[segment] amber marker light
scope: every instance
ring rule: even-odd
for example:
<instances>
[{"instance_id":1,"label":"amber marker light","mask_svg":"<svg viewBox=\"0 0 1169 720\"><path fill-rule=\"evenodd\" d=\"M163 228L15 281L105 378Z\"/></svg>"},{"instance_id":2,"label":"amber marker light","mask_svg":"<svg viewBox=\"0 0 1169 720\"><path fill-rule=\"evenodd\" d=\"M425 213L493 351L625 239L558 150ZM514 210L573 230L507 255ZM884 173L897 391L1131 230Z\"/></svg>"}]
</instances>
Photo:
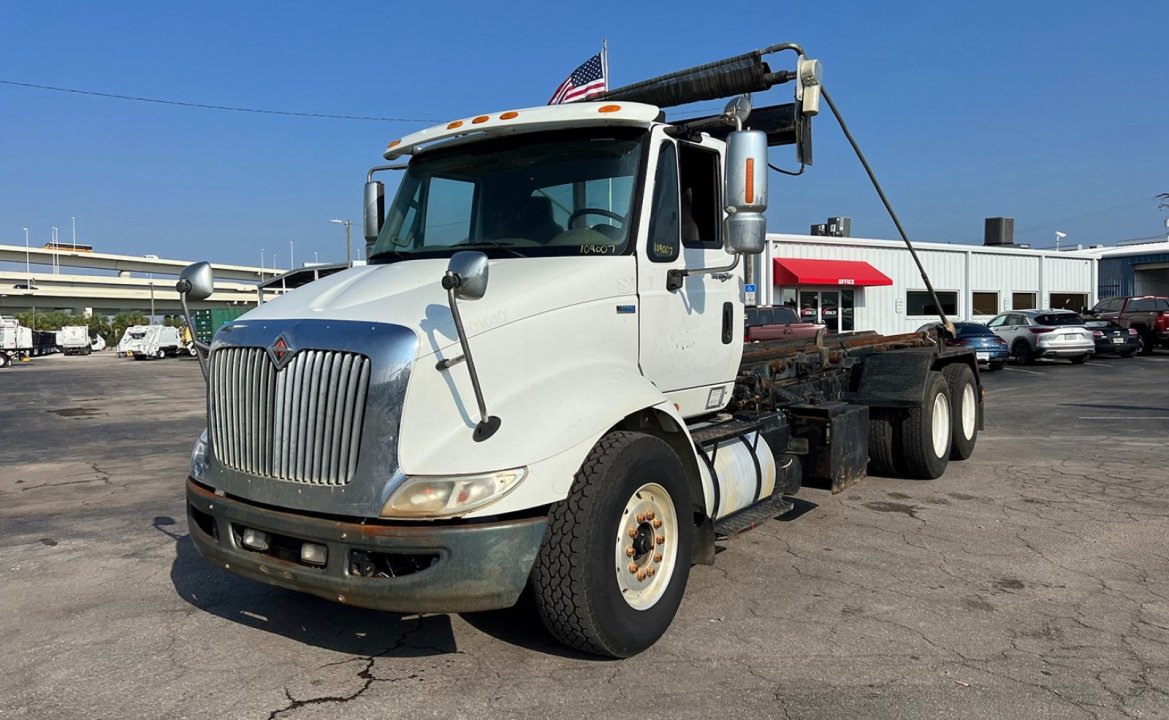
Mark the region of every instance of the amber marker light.
<instances>
[{"instance_id":1,"label":"amber marker light","mask_svg":"<svg viewBox=\"0 0 1169 720\"><path fill-rule=\"evenodd\" d=\"M518 117L518 112L513 111L509 111L500 115L500 120L509 120Z\"/></svg>"},{"instance_id":2,"label":"amber marker light","mask_svg":"<svg viewBox=\"0 0 1169 720\"><path fill-rule=\"evenodd\" d=\"M619 111L622 107L619 105L606 105L599 108L597 112L604 113L610 113Z\"/></svg>"},{"instance_id":3,"label":"amber marker light","mask_svg":"<svg viewBox=\"0 0 1169 720\"><path fill-rule=\"evenodd\" d=\"M447 129L457 129L463 125L463 121L454 121L446 125Z\"/></svg>"},{"instance_id":4,"label":"amber marker light","mask_svg":"<svg viewBox=\"0 0 1169 720\"><path fill-rule=\"evenodd\" d=\"M745 161L745 203L750 205L754 203L754 158L747 158Z\"/></svg>"},{"instance_id":5,"label":"amber marker light","mask_svg":"<svg viewBox=\"0 0 1169 720\"><path fill-rule=\"evenodd\" d=\"M479 116L473 119L471 124L480 124L488 121L490 117L485 115L483 116Z\"/></svg>"},{"instance_id":6,"label":"amber marker light","mask_svg":"<svg viewBox=\"0 0 1169 720\"><path fill-rule=\"evenodd\" d=\"M397 139L392 141L388 144L387 149L391 149L400 144L401 140Z\"/></svg>"}]
</instances>

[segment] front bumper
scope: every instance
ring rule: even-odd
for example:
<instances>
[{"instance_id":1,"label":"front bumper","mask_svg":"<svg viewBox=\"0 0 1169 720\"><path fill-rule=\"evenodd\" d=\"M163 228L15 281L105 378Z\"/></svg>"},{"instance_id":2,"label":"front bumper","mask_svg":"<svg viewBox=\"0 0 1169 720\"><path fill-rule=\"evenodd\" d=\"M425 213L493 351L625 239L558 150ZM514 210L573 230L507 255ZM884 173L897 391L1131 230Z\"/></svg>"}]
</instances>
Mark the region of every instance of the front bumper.
<instances>
[{"instance_id":1,"label":"front bumper","mask_svg":"<svg viewBox=\"0 0 1169 720\"><path fill-rule=\"evenodd\" d=\"M281 511L222 496L188 478L187 489L189 532L198 551L209 561L238 574L264 583L305 592L340 603L377 610L401 612L466 612L513 606L524 588L544 533L547 517L541 516L488 523L432 524L364 524ZM327 547L327 561L321 568L304 563L298 559L299 545L307 542ZM261 531L273 539L270 550L262 552L247 549L239 542L244 528ZM373 563L384 571L371 576L361 569Z\"/></svg>"}]
</instances>

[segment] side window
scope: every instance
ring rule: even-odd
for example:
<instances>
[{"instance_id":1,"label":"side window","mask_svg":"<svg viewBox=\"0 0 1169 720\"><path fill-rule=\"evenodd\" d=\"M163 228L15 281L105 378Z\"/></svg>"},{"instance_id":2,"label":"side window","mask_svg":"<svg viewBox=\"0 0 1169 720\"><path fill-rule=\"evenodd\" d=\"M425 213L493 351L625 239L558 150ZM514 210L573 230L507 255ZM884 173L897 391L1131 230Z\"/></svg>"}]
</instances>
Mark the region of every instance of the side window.
<instances>
[{"instance_id":1,"label":"side window","mask_svg":"<svg viewBox=\"0 0 1169 720\"><path fill-rule=\"evenodd\" d=\"M999 327L1005 324L1006 315L999 315L991 320L988 324L988 327L994 328Z\"/></svg>"},{"instance_id":2,"label":"side window","mask_svg":"<svg viewBox=\"0 0 1169 720\"><path fill-rule=\"evenodd\" d=\"M653 209L650 225L647 254L652 262L668 262L677 259L680 249L679 197L677 153L673 142L664 142L659 153L657 170L655 175Z\"/></svg>"},{"instance_id":3,"label":"side window","mask_svg":"<svg viewBox=\"0 0 1169 720\"><path fill-rule=\"evenodd\" d=\"M712 150L680 141L678 145L680 179L681 239L685 247L708 248L720 248L722 243L720 234L722 210L721 193L721 176L718 154Z\"/></svg>"},{"instance_id":4,"label":"side window","mask_svg":"<svg viewBox=\"0 0 1169 720\"><path fill-rule=\"evenodd\" d=\"M475 183L448 178L434 177L429 181L426 202L427 206L426 219L423 235L425 244L429 246L443 246L465 241L470 237L473 204L475 193Z\"/></svg>"}]
</instances>

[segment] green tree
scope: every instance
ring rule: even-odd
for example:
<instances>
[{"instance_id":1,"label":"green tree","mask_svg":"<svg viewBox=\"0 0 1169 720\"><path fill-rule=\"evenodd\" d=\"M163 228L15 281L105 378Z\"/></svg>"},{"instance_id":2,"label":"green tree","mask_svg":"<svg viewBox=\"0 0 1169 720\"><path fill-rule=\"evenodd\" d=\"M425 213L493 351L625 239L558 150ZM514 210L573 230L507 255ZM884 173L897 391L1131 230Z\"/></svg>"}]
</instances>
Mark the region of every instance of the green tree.
<instances>
[{"instance_id":1,"label":"green tree","mask_svg":"<svg viewBox=\"0 0 1169 720\"><path fill-rule=\"evenodd\" d=\"M135 325L145 325L149 323L148 317L139 311L117 313L113 318L111 335L107 339L107 343L112 346L119 342L128 327Z\"/></svg>"}]
</instances>

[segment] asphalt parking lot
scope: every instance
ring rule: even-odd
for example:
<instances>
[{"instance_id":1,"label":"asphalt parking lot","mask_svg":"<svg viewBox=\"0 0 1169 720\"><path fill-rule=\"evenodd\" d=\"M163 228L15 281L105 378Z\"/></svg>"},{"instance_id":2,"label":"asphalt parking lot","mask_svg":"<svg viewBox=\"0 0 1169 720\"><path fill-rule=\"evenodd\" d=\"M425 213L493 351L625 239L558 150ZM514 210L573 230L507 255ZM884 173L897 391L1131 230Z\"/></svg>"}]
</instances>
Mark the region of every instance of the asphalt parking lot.
<instances>
[{"instance_id":1,"label":"asphalt parking lot","mask_svg":"<svg viewBox=\"0 0 1169 720\"><path fill-rule=\"evenodd\" d=\"M662 642L629 661L604 661L569 653L548 639L530 609L462 616L400 616L359 610L251 582L207 565L187 539L183 487L189 451L203 424L202 379L193 358L138 363L103 355L41 358L0 374L0 718L271 718L504 717L1081 718L1169 718L1169 352L1149 357L1093 360L1081 367L1055 361L985 374L987 425L973 457L931 483L869 477L839 496L805 489L798 512L725 543L714 567L695 567L678 617Z\"/></svg>"}]
</instances>

